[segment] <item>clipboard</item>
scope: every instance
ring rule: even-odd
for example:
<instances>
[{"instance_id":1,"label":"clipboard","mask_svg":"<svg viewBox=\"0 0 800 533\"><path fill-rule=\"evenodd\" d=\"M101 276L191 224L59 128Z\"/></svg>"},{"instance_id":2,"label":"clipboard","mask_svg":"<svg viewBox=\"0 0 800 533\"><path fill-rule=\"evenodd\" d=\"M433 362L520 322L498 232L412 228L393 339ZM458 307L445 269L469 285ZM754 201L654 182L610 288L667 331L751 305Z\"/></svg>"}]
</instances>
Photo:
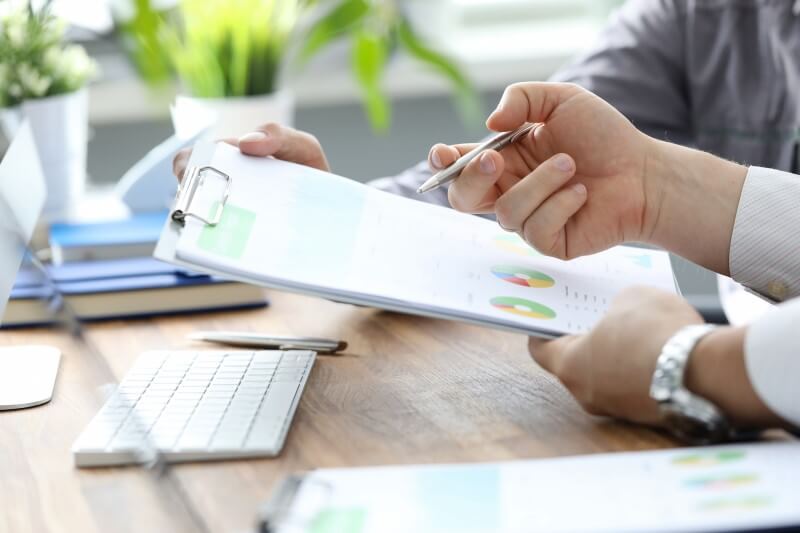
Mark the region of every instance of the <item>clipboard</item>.
<instances>
[{"instance_id":1,"label":"clipboard","mask_svg":"<svg viewBox=\"0 0 800 533\"><path fill-rule=\"evenodd\" d=\"M286 477L258 511L257 526L259 533L304 533L314 531L356 531L360 532L439 531L518 533L522 531L635 531L718 532L725 531L770 532L795 531L800 524L800 481L790 473L800 457L800 444L789 440L748 444L730 444L690 449L655 450L485 463L416 465L323 469ZM347 520L347 513L361 510L360 520ZM600 494L615 494L614 498L601 498Z\"/></svg>"},{"instance_id":2,"label":"clipboard","mask_svg":"<svg viewBox=\"0 0 800 533\"><path fill-rule=\"evenodd\" d=\"M678 292L667 252L621 247L566 263L537 254L518 237L504 231L494 222L414 200L394 196L338 176L274 159L243 156L232 146L201 141L195 145L181 186L154 252L156 258L180 266L237 281L314 296L339 302L435 318L449 319L544 338L588 331L615 295L606 285L652 284L669 291ZM376 253L371 266L364 261L361 240L352 245L363 255L350 265L365 270L360 277L381 276L399 260L395 250L367 231L383 220L392 245L405 239L406 255L420 254L405 261L410 270L420 271L420 262L432 271L441 267L438 279L425 279L427 274L398 278L403 287L384 289L380 278L365 290L318 281L312 274L301 280L265 269L257 272L226 260L223 268L205 261L184 259L178 252L186 233L199 227L216 228L229 210L236 211L230 199L238 194L237 202L253 200L254 172L262 172L266 172L286 172L300 184L302 208L315 201L328 202L315 197L314 185L342 194L330 201L331 224L337 225L339 216L352 216L351 196L367 199L358 208L373 217L356 228L348 226L328 236L353 233L364 234L388 256L395 254L391 261ZM602 284L589 280L596 269L631 268L629 274L608 277ZM262 206L252 207L254 217L268 216L270 212L257 212ZM429 235L433 229L441 234L442 245ZM274 232L281 231L292 222L281 220ZM197 206L216 202L211 212ZM337 200L348 204L335 212ZM261 197L281 195L262 190ZM649 278L634 278L640 271ZM428 289L441 293L427 295Z\"/></svg>"}]
</instances>

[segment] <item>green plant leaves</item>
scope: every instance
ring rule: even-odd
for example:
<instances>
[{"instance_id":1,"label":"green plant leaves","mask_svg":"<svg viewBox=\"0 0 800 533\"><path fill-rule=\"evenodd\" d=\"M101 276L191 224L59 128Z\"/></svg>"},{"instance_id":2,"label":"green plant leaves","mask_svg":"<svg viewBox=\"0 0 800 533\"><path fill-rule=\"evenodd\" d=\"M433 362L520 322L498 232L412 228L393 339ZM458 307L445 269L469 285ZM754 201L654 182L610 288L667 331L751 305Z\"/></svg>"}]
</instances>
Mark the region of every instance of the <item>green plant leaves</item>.
<instances>
[{"instance_id":1,"label":"green plant leaves","mask_svg":"<svg viewBox=\"0 0 800 533\"><path fill-rule=\"evenodd\" d=\"M96 73L97 67L80 45L66 45L64 38L66 23L53 15L46 3L43 8L35 9L28 3L12 9L0 17L0 93L0 107L15 106L25 101L72 92L84 86Z\"/></svg>"},{"instance_id":2,"label":"green plant leaves","mask_svg":"<svg viewBox=\"0 0 800 533\"><path fill-rule=\"evenodd\" d=\"M389 126L391 115L391 111L389 103L381 88L381 81L386 65L388 53L387 39L377 34L363 29L353 35L352 56L352 67L365 99L364 106L371 123L376 130L385 131Z\"/></svg>"},{"instance_id":3,"label":"green plant leaves","mask_svg":"<svg viewBox=\"0 0 800 533\"><path fill-rule=\"evenodd\" d=\"M428 65L451 81L456 92L459 109L466 124L474 123L480 116L480 105L473 86L460 70L448 58L428 47L417 37L407 20L401 20L397 28L397 33L400 44L411 56Z\"/></svg>"},{"instance_id":4,"label":"green plant leaves","mask_svg":"<svg viewBox=\"0 0 800 533\"><path fill-rule=\"evenodd\" d=\"M323 48L332 42L358 29L371 8L369 0L342 0L340 4L312 25L305 37L303 47L300 53L300 62L305 63Z\"/></svg>"},{"instance_id":5,"label":"green plant leaves","mask_svg":"<svg viewBox=\"0 0 800 533\"><path fill-rule=\"evenodd\" d=\"M177 74L186 90L198 97L230 97L263 94L275 91L281 67L289 51L289 41L302 14L311 12L310 6L328 9L304 34L298 56L299 64L305 64L321 50L335 41L346 38L351 42L351 68L362 94L365 111L375 131L386 131L391 121L391 105L381 84L390 56L399 47L449 80L454 86L459 109L466 123L471 123L480 114L477 98L469 81L450 60L427 45L416 35L399 8L396 0L331 0L325 3L312 0L180 0L178 8L171 12L158 11L153 8L154 0L135 0L136 16L119 24L128 41L128 49L144 78L150 82L159 82L172 70Z\"/></svg>"},{"instance_id":6,"label":"green plant leaves","mask_svg":"<svg viewBox=\"0 0 800 533\"><path fill-rule=\"evenodd\" d=\"M130 57L139 73L146 82L156 85L169 81L171 74L171 64L163 52L160 32L167 14L151 7L150 0L135 0L134 5L133 15L130 19L118 22L118 29L121 35L123 47Z\"/></svg>"},{"instance_id":7,"label":"green plant leaves","mask_svg":"<svg viewBox=\"0 0 800 533\"><path fill-rule=\"evenodd\" d=\"M129 54L145 80L152 84L165 80L174 72L180 80L185 90L194 96L212 98L234 97L272 93L276 89L282 60L288 46L288 41L300 15L301 9L310 0L181 0L175 10L161 11L154 8L155 0L135 0L133 16L129 20L117 21Z\"/></svg>"},{"instance_id":8,"label":"green plant leaves","mask_svg":"<svg viewBox=\"0 0 800 533\"><path fill-rule=\"evenodd\" d=\"M339 0L337 5L313 24L305 35L303 46L299 54L299 64L305 64L324 47L346 36L350 37L352 45L351 56L352 70L362 92L365 110L372 126L377 131L386 131L391 119L391 106L380 83L386 69L390 50L398 43L412 57L431 67L434 71L448 79L454 86L459 110L466 123L476 123L480 113L479 102L470 82L448 58L429 47L415 34L410 25L391 0Z\"/></svg>"}]
</instances>

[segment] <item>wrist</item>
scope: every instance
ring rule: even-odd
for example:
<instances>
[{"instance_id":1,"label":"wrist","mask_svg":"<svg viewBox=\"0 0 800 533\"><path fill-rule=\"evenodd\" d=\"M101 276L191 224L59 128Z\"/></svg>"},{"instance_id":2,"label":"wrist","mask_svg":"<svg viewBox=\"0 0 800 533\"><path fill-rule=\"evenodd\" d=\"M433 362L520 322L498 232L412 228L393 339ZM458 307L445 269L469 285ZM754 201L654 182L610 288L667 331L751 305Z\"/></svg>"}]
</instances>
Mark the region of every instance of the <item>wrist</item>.
<instances>
[{"instance_id":1,"label":"wrist","mask_svg":"<svg viewBox=\"0 0 800 533\"><path fill-rule=\"evenodd\" d=\"M716 405L729 419L733 425L739 428L765 428L786 426L784 422L768 408L756 393L748 377L745 362L744 348L745 328L722 327L715 330L699 341L692 352L686 368L684 383L687 389Z\"/></svg>"},{"instance_id":2,"label":"wrist","mask_svg":"<svg viewBox=\"0 0 800 533\"><path fill-rule=\"evenodd\" d=\"M643 179L646 201L642 232L644 242L659 246L712 270L727 275L729 271L729 254L732 231L741 193L747 173L747 168L700 151L649 138Z\"/></svg>"}]
</instances>

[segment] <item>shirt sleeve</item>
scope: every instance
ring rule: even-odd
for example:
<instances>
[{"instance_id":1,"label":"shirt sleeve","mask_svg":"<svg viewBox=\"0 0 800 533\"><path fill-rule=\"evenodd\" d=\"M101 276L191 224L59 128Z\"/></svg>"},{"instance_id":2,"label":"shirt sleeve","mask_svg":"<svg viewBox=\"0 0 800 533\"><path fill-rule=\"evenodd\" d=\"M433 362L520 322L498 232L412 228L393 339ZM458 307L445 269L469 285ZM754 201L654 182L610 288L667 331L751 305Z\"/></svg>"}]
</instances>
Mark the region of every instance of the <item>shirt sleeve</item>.
<instances>
[{"instance_id":1,"label":"shirt sleeve","mask_svg":"<svg viewBox=\"0 0 800 533\"><path fill-rule=\"evenodd\" d=\"M447 194L447 187L442 187L421 195L416 192L419 186L432 176L427 161L423 161L395 176L376 179L369 182L369 185L390 193L405 197L418 199L426 202L444 206L449 206Z\"/></svg>"},{"instance_id":2,"label":"shirt sleeve","mask_svg":"<svg viewBox=\"0 0 800 533\"><path fill-rule=\"evenodd\" d=\"M575 83L593 92L621 111L639 128L653 136L682 144L691 144L690 113L686 88L684 38L686 13L682 3L675 0L629 0L612 15L607 25L590 49L554 74L550 81ZM398 175L372 181L371 185L388 192L441 205L448 205L446 187L420 196L415 191L431 174L426 163L422 162ZM527 80L523 71L519 81Z\"/></svg>"},{"instance_id":3,"label":"shirt sleeve","mask_svg":"<svg viewBox=\"0 0 800 533\"><path fill-rule=\"evenodd\" d=\"M800 296L800 176L780 171L752 166L748 172L741 195L732 234L729 258L731 277L751 289L775 301L780 301Z\"/></svg>"},{"instance_id":4,"label":"shirt sleeve","mask_svg":"<svg viewBox=\"0 0 800 533\"><path fill-rule=\"evenodd\" d=\"M598 95L620 111L641 130L654 137L681 144L691 144L693 139L691 112L687 88L686 41L686 3L673 0L630 0L620 7L610 18L608 23L593 45L554 75L552 81L571 82L579 85Z\"/></svg>"},{"instance_id":5,"label":"shirt sleeve","mask_svg":"<svg viewBox=\"0 0 800 533\"><path fill-rule=\"evenodd\" d=\"M748 376L755 391L771 410L800 429L800 360L800 298L777 306L750 326L745 339L745 360Z\"/></svg>"}]
</instances>

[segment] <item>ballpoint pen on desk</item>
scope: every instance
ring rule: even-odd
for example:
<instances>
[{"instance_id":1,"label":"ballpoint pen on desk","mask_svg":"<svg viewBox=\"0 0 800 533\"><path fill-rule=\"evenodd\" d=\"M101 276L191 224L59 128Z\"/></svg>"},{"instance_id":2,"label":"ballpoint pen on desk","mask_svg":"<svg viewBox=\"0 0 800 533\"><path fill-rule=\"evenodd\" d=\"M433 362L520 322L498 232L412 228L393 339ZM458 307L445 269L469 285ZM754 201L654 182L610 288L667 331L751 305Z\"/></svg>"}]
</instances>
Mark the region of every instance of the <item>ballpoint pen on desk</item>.
<instances>
[{"instance_id":1,"label":"ballpoint pen on desk","mask_svg":"<svg viewBox=\"0 0 800 533\"><path fill-rule=\"evenodd\" d=\"M487 150L501 150L522 138L535 128L537 124L527 123L516 130L500 134L480 144L473 149L456 160L453 164L437 173L430 178L417 189L417 193L423 193L428 192L453 181L458 177L463 169L474 159Z\"/></svg>"},{"instance_id":2,"label":"ballpoint pen on desk","mask_svg":"<svg viewBox=\"0 0 800 533\"><path fill-rule=\"evenodd\" d=\"M293 337L244 332L216 331L202 331L189 334L189 339L226 345L244 347L310 350L321 353L334 354L347 348L347 342L331 339L308 337Z\"/></svg>"}]
</instances>

